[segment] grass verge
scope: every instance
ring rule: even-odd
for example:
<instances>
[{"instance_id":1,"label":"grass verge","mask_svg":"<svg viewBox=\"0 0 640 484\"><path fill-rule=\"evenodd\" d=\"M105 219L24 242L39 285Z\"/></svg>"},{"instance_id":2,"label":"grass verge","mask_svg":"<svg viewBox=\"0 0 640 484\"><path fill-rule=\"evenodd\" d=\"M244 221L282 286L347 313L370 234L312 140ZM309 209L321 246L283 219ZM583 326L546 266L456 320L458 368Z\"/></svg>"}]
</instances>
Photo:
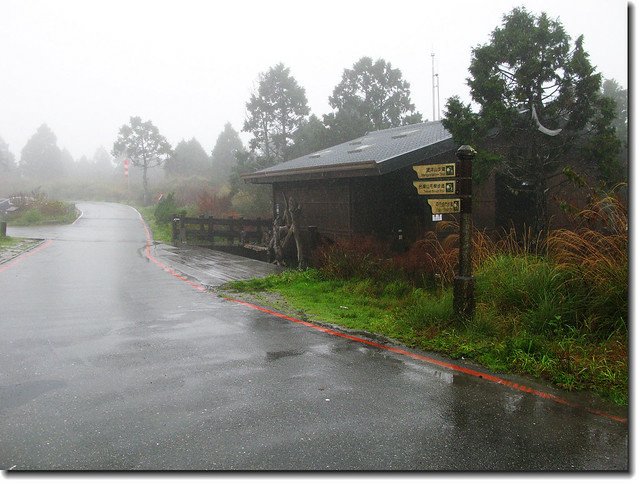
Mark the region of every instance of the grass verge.
<instances>
[{"instance_id":1,"label":"grass verge","mask_svg":"<svg viewBox=\"0 0 640 484\"><path fill-rule=\"evenodd\" d=\"M69 203L56 201L48 201L46 205L38 206L34 206L20 212L8 220L8 224L12 226L28 226L39 225L62 224L69 224L75 221L79 215L79 212L73 203Z\"/></svg>"},{"instance_id":2,"label":"grass verge","mask_svg":"<svg viewBox=\"0 0 640 484\"><path fill-rule=\"evenodd\" d=\"M171 223L166 222L164 223L157 221L155 217L155 206L149 206L145 207L141 206L134 206L140 213L152 232L153 239L160 242L171 245L172 241L172 232Z\"/></svg>"},{"instance_id":3,"label":"grass verge","mask_svg":"<svg viewBox=\"0 0 640 484\"><path fill-rule=\"evenodd\" d=\"M401 280L380 283L368 278L345 280L327 278L319 270L290 271L260 279L228 283L225 289L251 294L270 306L285 312L293 310L307 319L332 323L347 328L367 331L388 337L408 346L439 353L449 357L471 359L493 371L513 373L543 379L565 390L584 390L592 392L611 402L621 405L628 405L628 365L626 333L618 331L602 339L570 323L571 311L566 309L565 295L548 290L563 281L547 262L539 260L521 262L520 270L513 270L519 263L501 259L488 262L477 274L478 309L472 321L456 321L453 314L451 288L429 290L416 288ZM506 279L496 280L496 266L506 265L512 269L502 273ZM279 298L267 297L270 293L278 294ZM526 291L531 287L538 287L536 292Z\"/></svg>"},{"instance_id":4,"label":"grass verge","mask_svg":"<svg viewBox=\"0 0 640 484\"><path fill-rule=\"evenodd\" d=\"M0 236L0 250L10 248L15 246L19 244L19 243L24 239L7 236Z\"/></svg>"}]
</instances>

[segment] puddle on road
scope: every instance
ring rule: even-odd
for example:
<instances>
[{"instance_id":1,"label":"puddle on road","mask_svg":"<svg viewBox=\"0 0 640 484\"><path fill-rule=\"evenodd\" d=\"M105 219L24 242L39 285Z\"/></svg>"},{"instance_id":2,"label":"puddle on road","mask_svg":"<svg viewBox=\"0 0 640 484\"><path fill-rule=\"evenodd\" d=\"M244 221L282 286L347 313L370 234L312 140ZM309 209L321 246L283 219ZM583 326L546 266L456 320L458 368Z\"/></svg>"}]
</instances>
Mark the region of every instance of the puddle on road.
<instances>
[{"instance_id":1,"label":"puddle on road","mask_svg":"<svg viewBox=\"0 0 640 484\"><path fill-rule=\"evenodd\" d=\"M283 351L266 351L266 361L275 361L285 357L298 356L303 355L306 351L298 350L287 350Z\"/></svg>"},{"instance_id":2,"label":"puddle on road","mask_svg":"<svg viewBox=\"0 0 640 484\"><path fill-rule=\"evenodd\" d=\"M39 380L41 381L24 382L26 383L4 386L0 386L0 408L15 408L25 404L50 391L66 386L66 382L59 380Z\"/></svg>"}]
</instances>

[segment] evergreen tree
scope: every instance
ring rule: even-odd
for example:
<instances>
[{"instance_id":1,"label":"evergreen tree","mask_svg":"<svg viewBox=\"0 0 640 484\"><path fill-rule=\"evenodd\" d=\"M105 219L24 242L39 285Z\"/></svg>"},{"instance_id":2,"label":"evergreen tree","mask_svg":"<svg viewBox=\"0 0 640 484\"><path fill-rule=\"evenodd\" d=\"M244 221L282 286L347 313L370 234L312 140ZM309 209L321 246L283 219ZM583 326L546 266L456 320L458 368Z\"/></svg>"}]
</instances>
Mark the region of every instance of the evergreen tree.
<instances>
[{"instance_id":1,"label":"evergreen tree","mask_svg":"<svg viewBox=\"0 0 640 484\"><path fill-rule=\"evenodd\" d=\"M242 130L252 133L253 137L250 141L250 149L256 153L259 166L266 167L288 159L288 151L293 142L294 134L304 121L309 112L305 91L290 74L290 70L280 63L259 76L259 84L256 92L251 95L250 101L246 104L247 116Z\"/></svg>"},{"instance_id":2,"label":"evergreen tree","mask_svg":"<svg viewBox=\"0 0 640 484\"><path fill-rule=\"evenodd\" d=\"M340 143L363 135L367 132L421 122L423 117L416 110L410 99L410 84L402 78L401 70L392 68L391 64L380 58L375 62L369 57L362 57L349 69L345 69L340 83L335 87L329 102L334 112L324 116L324 123L330 128L332 143Z\"/></svg>"},{"instance_id":3,"label":"evergreen tree","mask_svg":"<svg viewBox=\"0 0 640 484\"><path fill-rule=\"evenodd\" d=\"M71 154L68 149L64 148L61 151L61 160L65 175L68 176L72 175L76 170L77 166L75 160Z\"/></svg>"},{"instance_id":4,"label":"evergreen tree","mask_svg":"<svg viewBox=\"0 0 640 484\"><path fill-rule=\"evenodd\" d=\"M477 113L454 96L448 100L443 123L459 144L473 144L480 152L476 165L485 172L495 166L509 183L508 188L514 193L531 194L535 208L535 229L542 230L548 226L547 194L549 178L557 173L568 157L581 153L606 177L616 152L616 140L611 137L612 106L600 93L601 77L592 66L584 49L582 35L573 43L560 22L549 18L545 13L535 16L523 8L516 8L503 17L503 23L493 31L489 43L473 48L468 83L473 101L481 108Z\"/></svg>"},{"instance_id":5,"label":"evergreen tree","mask_svg":"<svg viewBox=\"0 0 640 484\"><path fill-rule=\"evenodd\" d=\"M194 176L209 177L210 173L210 160L207 154L198 141L193 137L190 141L181 140L176 146L171 155L164 165L165 173L170 176L180 176L185 177Z\"/></svg>"},{"instance_id":6,"label":"evergreen tree","mask_svg":"<svg viewBox=\"0 0 640 484\"><path fill-rule=\"evenodd\" d=\"M114 169L113 158L103 146L98 147L93 156L92 161L96 175L101 178L107 178L113 175Z\"/></svg>"},{"instance_id":7,"label":"evergreen tree","mask_svg":"<svg viewBox=\"0 0 640 484\"><path fill-rule=\"evenodd\" d=\"M31 138L26 143L21 152L20 167L23 175L28 178L41 181L55 179L62 177L65 173L61 149L57 146L57 139L54 133L46 124L42 124Z\"/></svg>"},{"instance_id":8,"label":"evergreen tree","mask_svg":"<svg viewBox=\"0 0 640 484\"><path fill-rule=\"evenodd\" d=\"M221 184L228 181L233 169L237 162L236 154L244 150L243 145L238 133L230 123L226 123L224 129L219 135L211 154L212 172L212 177L214 184Z\"/></svg>"},{"instance_id":9,"label":"evergreen tree","mask_svg":"<svg viewBox=\"0 0 640 484\"><path fill-rule=\"evenodd\" d=\"M627 89L623 89L618 82L613 79L605 79L602 86L602 95L613 100L615 104L615 118L612 124L621 143L622 147L620 160L626 163L628 156L628 135L629 131L628 120L628 94Z\"/></svg>"},{"instance_id":10,"label":"evergreen tree","mask_svg":"<svg viewBox=\"0 0 640 484\"><path fill-rule=\"evenodd\" d=\"M325 149L334 144L332 140L328 129L317 116L311 115L307 121L305 121L295 133L293 138L294 142L289 154L289 158L292 159Z\"/></svg>"},{"instance_id":11,"label":"evergreen tree","mask_svg":"<svg viewBox=\"0 0 640 484\"><path fill-rule=\"evenodd\" d=\"M15 189L15 182L19 176L17 164L15 162L15 158L8 145L1 137L0 139L0 198L10 195Z\"/></svg>"},{"instance_id":12,"label":"evergreen tree","mask_svg":"<svg viewBox=\"0 0 640 484\"><path fill-rule=\"evenodd\" d=\"M15 161L15 156L11 152L7 143L0 137L0 172L10 173L14 172L17 168Z\"/></svg>"}]
</instances>

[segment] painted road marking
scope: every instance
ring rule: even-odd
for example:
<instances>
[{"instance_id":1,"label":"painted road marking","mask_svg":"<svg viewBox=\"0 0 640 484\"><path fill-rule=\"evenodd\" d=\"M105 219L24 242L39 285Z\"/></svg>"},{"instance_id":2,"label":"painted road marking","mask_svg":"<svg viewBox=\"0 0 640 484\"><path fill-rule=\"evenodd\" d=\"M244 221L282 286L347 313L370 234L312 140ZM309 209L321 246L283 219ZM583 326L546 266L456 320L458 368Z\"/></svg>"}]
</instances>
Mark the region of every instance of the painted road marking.
<instances>
[{"instance_id":1,"label":"painted road marking","mask_svg":"<svg viewBox=\"0 0 640 484\"><path fill-rule=\"evenodd\" d=\"M225 298L225 300L298 324L335 336L354 341L401 355L460 373L480 378L484 380L504 386L570 407L584 410L592 414L604 417L618 422L628 424L628 419L570 402L565 399L551 393L545 392L483 372L464 367L399 348L386 345L302 320L241 300L229 298ZM202 285L192 281L166 265L151 255L151 235L147 226L142 217L138 212L142 224L144 228L147 240L145 252L148 258L166 272L188 284L198 291L204 292L208 289Z\"/></svg>"},{"instance_id":2,"label":"painted road marking","mask_svg":"<svg viewBox=\"0 0 640 484\"><path fill-rule=\"evenodd\" d=\"M145 232L146 240L145 253L147 258L161 268L166 272L188 284L192 287L200 292L206 292L207 288L200 284L191 280L160 261L151 254L152 239L150 231L141 214L134 208L134 210L138 213L140 220Z\"/></svg>"},{"instance_id":3,"label":"painted road marking","mask_svg":"<svg viewBox=\"0 0 640 484\"><path fill-rule=\"evenodd\" d=\"M54 243L52 240L47 240L34 248L12 259L8 262L4 264L0 265L0 273L4 272L9 269L21 262L25 259L47 248Z\"/></svg>"}]
</instances>

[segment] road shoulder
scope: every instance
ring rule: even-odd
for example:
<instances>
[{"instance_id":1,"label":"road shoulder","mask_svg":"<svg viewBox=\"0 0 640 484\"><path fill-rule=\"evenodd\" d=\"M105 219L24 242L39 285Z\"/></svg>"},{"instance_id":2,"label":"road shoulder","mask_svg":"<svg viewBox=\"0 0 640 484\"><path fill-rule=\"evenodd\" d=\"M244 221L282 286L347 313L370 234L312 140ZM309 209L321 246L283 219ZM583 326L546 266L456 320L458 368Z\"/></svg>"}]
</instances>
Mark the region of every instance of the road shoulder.
<instances>
[{"instance_id":1,"label":"road shoulder","mask_svg":"<svg viewBox=\"0 0 640 484\"><path fill-rule=\"evenodd\" d=\"M17 243L7 246L0 246L0 265L6 263L27 252L35 248L44 242L44 239L20 238L15 238Z\"/></svg>"}]
</instances>

